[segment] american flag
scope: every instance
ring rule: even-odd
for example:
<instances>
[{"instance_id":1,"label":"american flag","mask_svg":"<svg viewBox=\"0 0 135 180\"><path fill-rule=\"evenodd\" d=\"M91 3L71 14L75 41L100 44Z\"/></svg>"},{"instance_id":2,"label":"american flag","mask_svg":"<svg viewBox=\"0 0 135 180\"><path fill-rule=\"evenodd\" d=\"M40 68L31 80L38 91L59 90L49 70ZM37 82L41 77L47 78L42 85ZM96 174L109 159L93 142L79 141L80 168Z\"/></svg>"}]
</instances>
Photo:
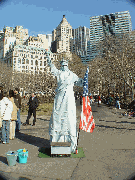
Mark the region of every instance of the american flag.
<instances>
[{"instance_id":1,"label":"american flag","mask_svg":"<svg viewBox=\"0 0 135 180\"><path fill-rule=\"evenodd\" d=\"M82 110L80 120L79 129L81 129L87 132L88 132L92 133L95 127L95 125L93 117L91 108L89 99L88 94L88 75L89 69L88 66L84 77L83 91Z\"/></svg>"}]
</instances>

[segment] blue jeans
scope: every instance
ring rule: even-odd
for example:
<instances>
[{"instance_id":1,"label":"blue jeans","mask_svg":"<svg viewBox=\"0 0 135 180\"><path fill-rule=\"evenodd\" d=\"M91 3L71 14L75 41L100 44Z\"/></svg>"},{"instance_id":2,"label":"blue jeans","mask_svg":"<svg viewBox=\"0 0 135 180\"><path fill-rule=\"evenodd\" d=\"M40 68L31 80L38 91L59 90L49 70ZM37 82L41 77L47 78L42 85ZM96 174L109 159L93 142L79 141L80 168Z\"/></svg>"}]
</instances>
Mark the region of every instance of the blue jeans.
<instances>
[{"instance_id":1,"label":"blue jeans","mask_svg":"<svg viewBox=\"0 0 135 180\"><path fill-rule=\"evenodd\" d=\"M21 109L20 108L17 112L17 117L16 126L16 130L20 130L21 125L20 114Z\"/></svg>"},{"instance_id":2,"label":"blue jeans","mask_svg":"<svg viewBox=\"0 0 135 180\"><path fill-rule=\"evenodd\" d=\"M3 120L2 123L2 142L9 143L9 139L10 127L10 120Z\"/></svg>"},{"instance_id":3,"label":"blue jeans","mask_svg":"<svg viewBox=\"0 0 135 180\"><path fill-rule=\"evenodd\" d=\"M118 105L118 108L120 108L120 104L118 100L116 100L116 109Z\"/></svg>"}]
</instances>

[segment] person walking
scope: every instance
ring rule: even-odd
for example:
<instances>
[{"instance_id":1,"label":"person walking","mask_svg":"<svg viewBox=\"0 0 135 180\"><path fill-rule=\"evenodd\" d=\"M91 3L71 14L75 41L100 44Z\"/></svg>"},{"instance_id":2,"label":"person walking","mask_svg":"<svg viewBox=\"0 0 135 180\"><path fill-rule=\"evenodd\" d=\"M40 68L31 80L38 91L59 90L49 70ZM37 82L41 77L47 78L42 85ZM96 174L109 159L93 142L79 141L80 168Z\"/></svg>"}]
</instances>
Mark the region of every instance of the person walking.
<instances>
[{"instance_id":1,"label":"person walking","mask_svg":"<svg viewBox=\"0 0 135 180\"><path fill-rule=\"evenodd\" d=\"M109 95L109 106L113 105L112 104L113 99L111 95Z\"/></svg>"},{"instance_id":2,"label":"person walking","mask_svg":"<svg viewBox=\"0 0 135 180\"><path fill-rule=\"evenodd\" d=\"M90 104L92 104L92 95L90 93Z\"/></svg>"},{"instance_id":3,"label":"person walking","mask_svg":"<svg viewBox=\"0 0 135 180\"><path fill-rule=\"evenodd\" d=\"M101 99L99 95L98 96L98 108L100 103L101 103Z\"/></svg>"},{"instance_id":4,"label":"person walking","mask_svg":"<svg viewBox=\"0 0 135 180\"><path fill-rule=\"evenodd\" d=\"M31 126L35 126L36 118L36 109L38 106L38 100L36 96L35 97L34 93L32 93L28 103L25 105L29 105L28 116L26 121L27 122L23 124L25 125L29 125L29 119L30 119L32 114L33 114L33 118L34 116L33 121L33 125Z\"/></svg>"},{"instance_id":5,"label":"person walking","mask_svg":"<svg viewBox=\"0 0 135 180\"><path fill-rule=\"evenodd\" d=\"M19 89L17 88L15 88L14 93L14 97L18 102L17 109L18 107L17 115L16 128L16 132L19 132L21 127L20 113L21 109L21 96L19 94Z\"/></svg>"},{"instance_id":6,"label":"person walking","mask_svg":"<svg viewBox=\"0 0 135 180\"><path fill-rule=\"evenodd\" d=\"M121 109L120 106L120 98L118 92L115 99L116 101L116 108L119 107L117 108Z\"/></svg>"},{"instance_id":7,"label":"person walking","mask_svg":"<svg viewBox=\"0 0 135 180\"><path fill-rule=\"evenodd\" d=\"M15 91L11 90L9 92L9 99L12 103L13 105L13 109L11 117L10 126L10 134L9 139L14 139L15 137L16 122L17 120L17 111L20 109L16 107L18 106L18 102L14 97L14 92Z\"/></svg>"},{"instance_id":8,"label":"person walking","mask_svg":"<svg viewBox=\"0 0 135 180\"><path fill-rule=\"evenodd\" d=\"M0 100L2 100L2 92L3 88L4 87L0 86ZM0 107L0 128L2 128L2 124L1 113L1 105Z\"/></svg>"},{"instance_id":9,"label":"person walking","mask_svg":"<svg viewBox=\"0 0 135 180\"><path fill-rule=\"evenodd\" d=\"M3 92L5 93L2 92L2 99L0 102L1 106L1 111L2 127L2 143L4 144L9 143L9 138L10 128L10 124L11 116L13 109L13 105L11 101L7 98L7 92Z\"/></svg>"}]
</instances>

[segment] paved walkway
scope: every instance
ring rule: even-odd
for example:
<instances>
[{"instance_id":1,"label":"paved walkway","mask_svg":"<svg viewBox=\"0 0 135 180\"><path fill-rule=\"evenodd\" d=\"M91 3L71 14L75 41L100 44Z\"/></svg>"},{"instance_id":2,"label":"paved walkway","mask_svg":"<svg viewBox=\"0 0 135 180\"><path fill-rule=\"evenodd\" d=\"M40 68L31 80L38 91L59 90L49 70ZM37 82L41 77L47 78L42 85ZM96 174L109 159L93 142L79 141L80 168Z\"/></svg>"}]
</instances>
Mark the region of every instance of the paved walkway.
<instances>
[{"instance_id":1,"label":"paved walkway","mask_svg":"<svg viewBox=\"0 0 135 180\"><path fill-rule=\"evenodd\" d=\"M93 115L95 120L96 125L95 129L93 133L87 133L83 131L80 132L79 147L83 147L86 157L84 158L38 158L39 148L45 146L49 146L49 135L48 131L49 125L49 121L50 117L45 116L37 117L36 127L28 126L22 126L20 132L16 134L15 140L10 140L10 144L0 144L0 171L1 175L5 175L9 179L21 179L20 177L28 178L32 180L49 179L76 179L80 180L84 179L99 180L107 180L111 179L116 180L123 180L130 176L133 176L135 171L135 151L134 147L135 123L135 118L124 117L120 115L124 110L115 110L100 104L99 108L95 102L92 106ZM29 151L29 155L27 164L21 164L17 163L17 165L13 167L8 166L6 160L5 153L10 150L17 150L25 147ZM81 106L77 106L77 118L78 120L77 125L79 125ZM26 121L26 116L21 116L21 121L24 122ZM32 118L30 119L31 123L32 123Z\"/></svg>"}]
</instances>

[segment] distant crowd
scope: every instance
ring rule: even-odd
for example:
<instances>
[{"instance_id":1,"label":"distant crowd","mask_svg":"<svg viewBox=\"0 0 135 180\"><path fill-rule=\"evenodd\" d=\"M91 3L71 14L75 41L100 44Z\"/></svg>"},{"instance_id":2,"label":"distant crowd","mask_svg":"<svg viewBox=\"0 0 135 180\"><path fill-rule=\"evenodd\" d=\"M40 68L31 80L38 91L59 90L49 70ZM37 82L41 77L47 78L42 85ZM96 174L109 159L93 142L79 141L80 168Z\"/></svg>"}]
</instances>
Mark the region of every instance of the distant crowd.
<instances>
[{"instance_id":1,"label":"distant crowd","mask_svg":"<svg viewBox=\"0 0 135 180\"><path fill-rule=\"evenodd\" d=\"M105 95L107 96L103 95L99 96L101 95L92 95L90 92L89 96L90 102L91 105L93 102L97 102L98 104L98 106L101 102L109 106L115 106L115 108L121 109L121 107L120 103L121 99L118 93L114 96L115 95ZM79 92L75 92L75 97L76 101L78 99L80 100L80 104L82 104L82 100L83 94Z\"/></svg>"}]
</instances>

